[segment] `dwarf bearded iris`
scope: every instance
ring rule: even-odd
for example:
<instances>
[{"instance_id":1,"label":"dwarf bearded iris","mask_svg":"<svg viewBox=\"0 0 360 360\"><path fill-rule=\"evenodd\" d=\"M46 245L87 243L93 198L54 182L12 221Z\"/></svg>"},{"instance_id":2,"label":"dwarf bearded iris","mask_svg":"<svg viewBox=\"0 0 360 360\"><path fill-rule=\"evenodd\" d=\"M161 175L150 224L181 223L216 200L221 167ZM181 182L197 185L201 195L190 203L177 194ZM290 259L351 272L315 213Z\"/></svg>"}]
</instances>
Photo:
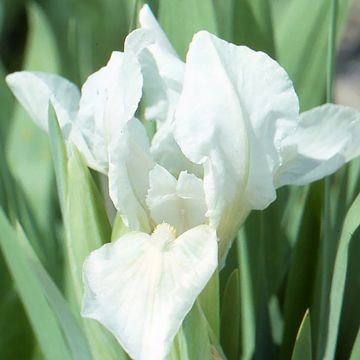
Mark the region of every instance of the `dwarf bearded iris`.
<instances>
[{"instance_id":1,"label":"dwarf bearded iris","mask_svg":"<svg viewBox=\"0 0 360 360\"><path fill-rule=\"evenodd\" d=\"M330 174L360 153L360 117L358 112L346 107L327 104L300 114L298 100L291 81L279 64L264 53L228 43L205 31L195 34L189 48L185 63L179 58L148 7L144 5L139 17L141 27L127 36L124 52L114 52L107 65L89 77L79 93L77 87L59 76L36 72L20 72L9 75L6 80L15 95L36 122L46 130L49 102L54 106L65 141L79 149L89 166L108 176L110 197L130 232L91 253L85 262L83 274L85 287L82 315L97 320L113 333L127 352L135 359L165 359L181 323L217 267L223 265L232 241L249 212L254 209L265 209L276 197L276 189L284 185L304 185ZM140 112L142 121L155 121L156 132L150 142L143 124L137 117Z\"/></svg>"}]
</instances>

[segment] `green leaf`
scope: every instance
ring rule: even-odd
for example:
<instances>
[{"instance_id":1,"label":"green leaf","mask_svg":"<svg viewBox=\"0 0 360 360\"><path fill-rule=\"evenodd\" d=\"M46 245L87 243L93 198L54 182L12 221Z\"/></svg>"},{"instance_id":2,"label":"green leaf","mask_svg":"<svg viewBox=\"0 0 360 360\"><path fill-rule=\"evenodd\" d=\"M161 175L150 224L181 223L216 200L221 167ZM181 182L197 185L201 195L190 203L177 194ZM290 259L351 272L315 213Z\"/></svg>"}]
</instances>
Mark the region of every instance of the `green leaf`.
<instances>
[{"instance_id":1,"label":"green leaf","mask_svg":"<svg viewBox=\"0 0 360 360\"><path fill-rule=\"evenodd\" d=\"M68 175L66 207L64 216L67 235L67 253L69 264L73 278L78 301L80 302L82 295L82 266L86 256L91 252L110 240L111 233L111 229L102 198L81 155L77 149L73 146L68 165Z\"/></svg>"},{"instance_id":2,"label":"green leaf","mask_svg":"<svg viewBox=\"0 0 360 360\"><path fill-rule=\"evenodd\" d=\"M56 278L60 278L59 264L61 260L61 247L54 231L54 225L57 221L58 207L54 198L54 177L48 140L46 134L37 127L21 107L17 105L14 110L12 118L5 121L12 123L9 127L5 154L9 168L7 196L10 201L12 209L16 215L11 217L12 222L16 217L20 221L30 241L48 269ZM56 72L57 66L56 50L52 33L40 8L33 2L28 2L27 11L29 22L29 30L25 55L24 68L30 70Z\"/></svg>"},{"instance_id":3,"label":"green leaf","mask_svg":"<svg viewBox=\"0 0 360 360\"><path fill-rule=\"evenodd\" d=\"M211 359L211 345L209 335L209 325L198 301L197 301L190 312L186 317L183 323L182 327L186 340L187 352L190 360L195 359Z\"/></svg>"},{"instance_id":4,"label":"green leaf","mask_svg":"<svg viewBox=\"0 0 360 360\"><path fill-rule=\"evenodd\" d=\"M52 214L54 207L50 206L53 194L53 174L48 141L46 134L37 127L21 107L18 104L15 109L9 130L9 135L7 145L7 158L11 172L24 189L25 194L29 201L33 215L40 226L42 231L49 234L43 247L48 248L48 256L51 256L53 241L50 236L52 232L50 228L49 214ZM30 1L28 8L29 24L29 32L24 65L25 69L30 70L56 72L57 68L56 57L56 49L54 46L54 39L42 12L37 5ZM9 118L6 122L10 122Z\"/></svg>"},{"instance_id":5,"label":"green leaf","mask_svg":"<svg viewBox=\"0 0 360 360\"><path fill-rule=\"evenodd\" d=\"M129 231L129 230L126 226L122 220L121 215L118 213L116 213L112 229L111 237L111 241L115 241L116 240L123 235Z\"/></svg>"},{"instance_id":6,"label":"green leaf","mask_svg":"<svg viewBox=\"0 0 360 360\"><path fill-rule=\"evenodd\" d=\"M312 353L311 336L311 332L310 315L308 310L307 310L302 321L297 335L293 352L291 360L312 360Z\"/></svg>"},{"instance_id":7,"label":"green leaf","mask_svg":"<svg viewBox=\"0 0 360 360\"><path fill-rule=\"evenodd\" d=\"M169 360L190 360L187 349L186 339L183 330L181 326L173 342L170 352L168 356Z\"/></svg>"},{"instance_id":8,"label":"green leaf","mask_svg":"<svg viewBox=\"0 0 360 360\"><path fill-rule=\"evenodd\" d=\"M58 193L62 210L64 213L65 207L65 203L67 195L67 157L66 148L60 127L57 118L56 114L50 102L49 105L49 112L48 123L50 142L56 178Z\"/></svg>"},{"instance_id":9,"label":"green leaf","mask_svg":"<svg viewBox=\"0 0 360 360\"><path fill-rule=\"evenodd\" d=\"M15 282L18 292L30 321L42 352L46 359L55 360L71 359L71 355L63 337L61 330L53 312L49 305L47 300L44 295L41 287L22 250L15 232L8 222L1 208L0 211L0 226L2 234L0 238L0 246L11 274Z\"/></svg>"},{"instance_id":10,"label":"green leaf","mask_svg":"<svg viewBox=\"0 0 360 360\"><path fill-rule=\"evenodd\" d=\"M335 358L336 345L343 300L345 285L348 263L348 253L350 241L353 235L360 224L360 220L359 216L360 212L360 194L359 194L350 208L345 218L336 255L332 279L331 281L330 300L330 305L328 321L327 325L328 329L328 333L326 343L324 359L329 360Z\"/></svg>"},{"instance_id":11,"label":"green leaf","mask_svg":"<svg viewBox=\"0 0 360 360\"><path fill-rule=\"evenodd\" d=\"M297 332L302 320L303 315L312 304L313 296L313 292L316 276L317 256L318 254L320 229L320 210L321 198L318 197L322 194L321 183L316 183L310 187L305 207L298 240L294 248L285 286L284 307L284 336L280 351L280 359L288 360L291 356Z\"/></svg>"},{"instance_id":12,"label":"green leaf","mask_svg":"<svg viewBox=\"0 0 360 360\"><path fill-rule=\"evenodd\" d=\"M337 354L337 358L349 359L357 335L359 330L360 320L360 312L356 311L360 302L360 286L359 269L360 247L360 227L358 227L351 239L348 250L348 258L347 271L346 286L344 291L342 308L341 321L338 335L336 352Z\"/></svg>"},{"instance_id":13,"label":"green leaf","mask_svg":"<svg viewBox=\"0 0 360 360\"><path fill-rule=\"evenodd\" d=\"M234 26L234 42L240 44L248 46L255 50L260 50L264 51L269 55L273 57L275 56L275 52L274 33L273 29L271 8L268 0L240 0L234 2L234 18L233 22Z\"/></svg>"},{"instance_id":14,"label":"green leaf","mask_svg":"<svg viewBox=\"0 0 360 360\"><path fill-rule=\"evenodd\" d=\"M168 36L171 42L182 58L185 58L189 44L194 34L198 31L203 30L207 30L217 35L217 28L214 7L212 1L208 0L199 0L195 1L191 0L159 0L159 10L158 15L160 23Z\"/></svg>"},{"instance_id":15,"label":"green leaf","mask_svg":"<svg viewBox=\"0 0 360 360\"><path fill-rule=\"evenodd\" d=\"M222 347L229 360L237 360L239 357L240 321L240 291L239 270L235 269L230 276L226 285L223 296L221 315L221 341Z\"/></svg>"},{"instance_id":16,"label":"green leaf","mask_svg":"<svg viewBox=\"0 0 360 360\"><path fill-rule=\"evenodd\" d=\"M241 314L240 323L241 328L240 331L241 336L240 339L240 345L241 359L247 360L248 359L252 359L255 352L256 334L256 307L254 301L253 286L250 267L249 251L246 240L245 230L243 227L239 233L237 240L237 244L239 263L239 277L240 299L240 310Z\"/></svg>"},{"instance_id":17,"label":"green leaf","mask_svg":"<svg viewBox=\"0 0 360 360\"><path fill-rule=\"evenodd\" d=\"M282 188L277 191L277 200L267 208L263 213L264 232L266 237L265 244L265 255L267 279L270 296L277 294L281 286L290 267L291 255L294 247L298 239L300 230L300 226L303 219L305 207L308 191L308 187L293 187L289 188Z\"/></svg>"},{"instance_id":18,"label":"green leaf","mask_svg":"<svg viewBox=\"0 0 360 360\"><path fill-rule=\"evenodd\" d=\"M235 18L234 13L234 6L235 0L214 0L213 3L217 22L218 34L221 38L229 42L234 42L234 22Z\"/></svg>"},{"instance_id":19,"label":"green leaf","mask_svg":"<svg viewBox=\"0 0 360 360\"><path fill-rule=\"evenodd\" d=\"M276 347L273 339L270 315L269 301L270 297L270 280L268 276L266 265L266 260L265 245L267 241L272 241L272 237L267 238L271 233L267 234L264 220L265 216L264 212L252 212L245 224L244 228L240 233L240 243L244 241L241 248L245 256L247 265L245 275L251 281L247 284L246 293L248 302L247 303L249 314L245 316L252 316L255 321L255 326L250 328L249 331L255 330L251 336L250 344L244 344L248 352L246 356L253 356L256 358L263 358L275 356ZM239 250L239 270L241 279L241 261L242 261L240 249ZM250 355L251 348L253 348L254 353Z\"/></svg>"},{"instance_id":20,"label":"green leaf","mask_svg":"<svg viewBox=\"0 0 360 360\"><path fill-rule=\"evenodd\" d=\"M66 260L68 269L67 278L71 277L70 296L73 296L75 304L74 309L79 312L83 295L82 268L84 260L91 252L110 240L111 232L111 227L106 212L103 200L78 150L74 146L68 162L68 171L67 197L64 217L66 233ZM87 319L83 319L83 321L93 356L96 359L126 359L127 357L113 336L106 330L93 320Z\"/></svg>"},{"instance_id":21,"label":"green leaf","mask_svg":"<svg viewBox=\"0 0 360 360\"><path fill-rule=\"evenodd\" d=\"M61 68L63 74L74 82L78 84L82 83L89 75L100 67L105 65L110 56L111 52L115 50L122 50L125 37L129 30L133 14L134 6L134 0L103 0L81 1L64 0L60 2L56 0L37 0L40 4L48 18L56 37ZM99 21L99 19L106 19L106 21Z\"/></svg>"},{"instance_id":22,"label":"green leaf","mask_svg":"<svg viewBox=\"0 0 360 360\"><path fill-rule=\"evenodd\" d=\"M359 328L354 344L352 350L351 355L349 360L358 360L360 357L360 328Z\"/></svg>"},{"instance_id":23,"label":"green leaf","mask_svg":"<svg viewBox=\"0 0 360 360\"><path fill-rule=\"evenodd\" d=\"M32 330L21 302L18 296L9 272L0 250L0 312L1 316L0 327L0 341L1 357L5 359L25 359L32 353L35 341ZM21 342L21 346L17 345Z\"/></svg>"},{"instance_id":24,"label":"green leaf","mask_svg":"<svg viewBox=\"0 0 360 360\"><path fill-rule=\"evenodd\" d=\"M39 228L35 214L31 211L28 199L27 198L20 183L14 178L9 168L7 159L5 157L5 152L0 149L0 191L2 195L1 202L1 206L8 216L11 222L15 223L18 218L23 225L34 248L42 260L47 260L46 264L53 269L56 264L56 262L53 256L55 254L49 252L45 257L46 250L50 248L44 249L41 236L43 236Z\"/></svg>"},{"instance_id":25,"label":"green leaf","mask_svg":"<svg viewBox=\"0 0 360 360\"><path fill-rule=\"evenodd\" d=\"M19 226L17 230L19 243L23 251L26 256L32 271L36 275L44 294L57 318L70 349L73 359L82 360L87 360L91 359L91 356L86 337L78 322L75 318L70 309L63 296L53 281L40 262L28 241L24 233Z\"/></svg>"},{"instance_id":26,"label":"green leaf","mask_svg":"<svg viewBox=\"0 0 360 360\"><path fill-rule=\"evenodd\" d=\"M352 198L353 199L356 196L356 191L359 187L360 183L360 158L357 158L353 160L347 165L348 169L348 180L346 188L347 196L346 195L347 201L348 204Z\"/></svg>"},{"instance_id":27,"label":"green leaf","mask_svg":"<svg viewBox=\"0 0 360 360\"><path fill-rule=\"evenodd\" d=\"M330 8L328 0L320 0L315 2L311 0L294 1L282 0L271 0L274 23L276 51L277 59L280 63L286 69L295 85L295 88L299 96L302 110L306 110L322 103L325 99L326 76L327 43L329 24L329 20ZM338 3L338 28L341 29L348 6L350 0L340 0Z\"/></svg>"},{"instance_id":28,"label":"green leaf","mask_svg":"<svg viewBox=\"0 0 360 360\"><path fill-rule=\"evenodd\" d=\"M198 298L199 303L208 323L217 339L220 339L220 317L219 280L219 273L218 268L214 273L209 281L206 286L201 293Z\"/></svg>"},{"instance_id":29,"label":"green leaf","mask_svg":"<svg viewBox=\"0 0 360 360\"><path fill-rule=\"evenodd\" d=\"M5 76L6 72L0 60L0 104L2 104L1 118L0 125L0 133L1 147L5 146L5 141L7 137L9 127L11 123L9 120L13 112L14 100L12 96L10 91L5 82Z\"/></svg>"}]
</instances>

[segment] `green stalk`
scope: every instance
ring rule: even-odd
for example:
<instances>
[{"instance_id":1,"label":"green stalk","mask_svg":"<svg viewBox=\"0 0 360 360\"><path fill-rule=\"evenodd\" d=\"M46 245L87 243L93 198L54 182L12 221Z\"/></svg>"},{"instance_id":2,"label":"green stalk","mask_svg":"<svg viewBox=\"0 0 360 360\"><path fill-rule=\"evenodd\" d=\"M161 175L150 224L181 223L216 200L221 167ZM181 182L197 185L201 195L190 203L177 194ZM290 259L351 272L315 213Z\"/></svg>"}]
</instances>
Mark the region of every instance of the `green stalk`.
<instances>
[{"instance_id":1,"label":"green stalk","mask_svg":"<svg viewBox=\"0 0 360 360\"><path fill-rule=\"evenodd\" d=\"M331 177L329 176L324 179L324 192L323 213L322 217L323 223L322 238L320 250L320 283L321 287L319 297L320 295L320 300L318 309L319 313L318 321L319 331L319 335L316 352L316 358L319 359L323 357L323 352L326 346L328 328L326 328L327 321L328 299L328 290L330 266L331 250L331 224L330 205ZM333 102L333 88L335 64L336 36L337 2L337 0L330 0L331 2L328 42L327 67L326 100L327 104Z\"/></svg>"},{"instance_id":2,"label":"green stalk","mask_svg":"<svg viewBox=\"0 0 360 360\"><path fill-rule=\"evenodd\" d=\"M326 96L326 100L328 103L333 101L333 87L335 67L335 61L336 39L336 32L337 10L337 0L331 0L331 6L330 23L329 30L328 45L327 68L327 79Z\"/></svg>"}]
</instances>

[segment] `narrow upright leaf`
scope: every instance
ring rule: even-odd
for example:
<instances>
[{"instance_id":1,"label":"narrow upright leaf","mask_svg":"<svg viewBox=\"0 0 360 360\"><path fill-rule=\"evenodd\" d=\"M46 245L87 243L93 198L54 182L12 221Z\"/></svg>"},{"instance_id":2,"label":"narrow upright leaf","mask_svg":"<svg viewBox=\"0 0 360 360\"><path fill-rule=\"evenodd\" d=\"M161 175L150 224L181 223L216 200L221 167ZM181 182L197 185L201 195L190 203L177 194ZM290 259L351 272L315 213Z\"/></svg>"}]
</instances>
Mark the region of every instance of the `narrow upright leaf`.
<instances>
[{"instance_id":1,"label":"narrow upright leaf","mask_svg":"<svg viewBox=\"0 0 360 360\"><path fill-rule=\"evenodd\" d=\"M231 274L225 288L223 298L221 316L221 342L224 350L229 360L237 360L239 357L240 321L240 291L239 270L235 269Z\"/></svg>"},{"instance_id":2,"label":"narrow upright leaf","mask_svg":"<svg viewBox=\"0 0 360 360\"><path fill-rule=\"evenodd\" d=\"M203 290L198 299L199 303L208 323L217 339L220 339L220 310L219 277L219 273L218 268L214 273L206 286Z\"/></svg>"},{"instance_id":3,"label":"narrow upright leaf","mask_svg":"<svg viewBox=\"0 0 360 360\"><path fill-rule=\"evenodd\" d=\"M233 35L235 43L248 46L255 50L261 50L265 52L270 56L275 57L275 49L273 25L272 14L272 10L269 3L269 0L242 0L234 2L234 18L233 22L234 24Z\"/></svg>"},{"instance_id":4,"label":"narrow upright leaf","mask_svg":"<svg viewBox=\"0 0 360 360\"><path fill-rule=\"evenodd\" d=\"M29 202L32 215L40 226L40 228L47 236L42 245L46 251L48 257L52 256L53 247L55 247L52 229L50 229L51 218L55 207L51 205L53 193L53 173L47 135L35 125L20 106L16 105L11 119L5 120L9 125L6 153L11 172L22 187ZM41 9L35 2L30 2L27 8L29 23L29 30L23 67L29 70L57 72L57 63L55 43L46 18Z\"/></svg>"},{"instance_id":5,"label":"narrow upright leaf","mask_svg":"<svg viewBox=\"0 0 360 360\"><path fill-rule=\"evenodd\" d=\"M11 274L15 282L18 292L26 311L39 344L42 353L47 360L60 360L72 358L54 314L47 301L44 295L41 287L20 246L15 232L8 222L1 208L0 211L0 225L1 231L0 242L0 246Z\"/></svg>"},{"instance_id":6,"label":"narrow upright leaf","mask_svg":"<svg viewBox=\"0 0 360 360\"><path fill-rule=\"evenodd\" d=\"M72 313L62 294L40 262L21 228L19 226L17 230L19 244L27 258L30 267L36 276L38 281L42 288L43 292L61 327L65 338L72 354L72 358L78 360L91 360L91 355L85 335L78 322Z\"/></svg>"},{"instance_id":7,"label":"narrow upright leaf","mask_svg":"<svg viewBox=\"0 0 360 360\"><path fill-rule=\"evenodd\" d=\"M319 242L320 212L319 207L314 205L321 203L319 184L315 184L310 188L305 207L298 238L293 251L291 262L286 282L284 310L284 335L280 351L280 359L286 360L290 358L292 353L297 332L302 321L303 315L312 303L313 291Z\"/></svg>"},{"instance_id":8,"label":"narrow upright leaf","mask_svg":"<svg viewBox=\"0 0 360 360\"><path fill-rule=\"evenodd\" d=\"M68 268L67 276L71 276L70 294L74 296L75 304L74 309L80 313L80 307L82 300L83 291L82 274L82 269L85 258L94 250L98 248L106 242L110 241L111 234L111 230L103 201L87 167L86 166L78 150L74 147L68 161L68 173L67 194L64 218L66 233L66 260ZM110 333L93 320L84 319L84 324L93 356L95 359L100 358L105 360L128 359L121 347Z\"/></svg>"},{"instance_id":9,"label":"narrow upright leaf","mask_svg":"<svg viewBox=\"0 0 360 360\"><path fill-rule=\"evenodd\" d=\"M194 305L192 309L185 319L182 326L183 331L186 341L187 352L190 360L193 359L211 359L211 345L209 335L209 326L207 321L202 311L198 301Z\"/></svg>"},{"instance_id":10,"label":"narrow upright leaf","mask_svg":"<svg viewBox=\"0 0 360 360\"><path fill-rule=\"evenodd\" d=\"M255 352L256 334L256 330L255 317L256 311L254 299L254 292L250 268L249 250L247 247L246 239L244 229L241 229L237 239L237 243L239 262L239 274L240 302L241 306L240 311L241 311L240 348L241 359L247 360L252 358Z\"/></svg>"},{"instance_id":11,"label":"narrow upright leaf","mask_svg":"<svg viewBox=\"0 0 360 360\"><path fill-rule=\"evenodd\" d=\"M335 358L336 345L343 300L348 262L348 253L350 241L353 235L360 224L360 194L359 194L350 208L345 218L336 255L332 279L331 281L330 300L330 311L327 324L328 332L326 343L324 359L329 360Z\"/></svg>"},{"instance_id":12,"label":"narrow upright leaf","mask_svg":"<svg viewBox=\"0 0 360 360\"><path fill-rule=\"evenodd\" d=\"M350 360L356 360L360 358L360 328L359 328L354 344L352 350L350 358Z\"/></svg>"},{"instance_id":13,"label":"narrow upright leaf","mask_svg":"<svg viewBox=\"0 0 360 360\"><path fill-rule=\"evenodd\" d=\"M311 336L310 317L308 309L305 314L301 324L297 335L293 352L291 360L312 360Z\"/></svg>"},{"instance_id":14,"label":"narrow upright leaf","mask_svg":"<svg viewBox=\"0 0 360 360\"><path fill-rule=\"evenodd\" d=\"M189 44L195 32L202 30L207 30L217 35L217 28L213 3L209 0L199 0L195 1L189 0L159 0L159 20L162 27L167 34L171 42L182 58L184 58Z\"/></svg>"},{"instance_id":15,"label":"narrow upright leaf","mask_svg":"<svg viewBox=\"0 0 360 360\"><path fill-rule=\"evenodd\" d=\"M276 50L277 60L284 66L294 83L296 89L299 96L302 110L306 110L320 104L325 100L326 74L327 41L329 24L330 6L329 0L321 0L314 2L311 0L293 1L283 0L271 0L272 10L274 18L273 25L274 23ZM343 24L349 3L349 0L341 0L337 2L338 4L338 22L339 36Z\"/></svg>"},{"instance_id":16,"label":"narrow upright leaf","mask_svg":"<svg viewBox=\"0 0 360 360\"><path fill-rule=\"evenodd\" d=\"M67 233L67 253L69 264L73 278L79 303L82 297L82 267L86 256L106 242L110 240L111 229L102 198L92 178L89 170L86 166L78 150L74 147L68 163L68 181L67 186L68 190L67 195L65 213L65 225Z\"/></svg>"},{"instance_id":17,"label":"narrow upright leaf","mask_svg":"<svg viewBox=\"0 0 360 360\"><path fill-rule=\"evenodd\" d=\"M49 105L49 117L48 121L50 141L52 153L53 160L55 169L56 178L58 193L62 210L64 213L66 194L67 196L67 156L66 149L64 141L55 112L50 103Z\"/></svg>"}]
</instances>

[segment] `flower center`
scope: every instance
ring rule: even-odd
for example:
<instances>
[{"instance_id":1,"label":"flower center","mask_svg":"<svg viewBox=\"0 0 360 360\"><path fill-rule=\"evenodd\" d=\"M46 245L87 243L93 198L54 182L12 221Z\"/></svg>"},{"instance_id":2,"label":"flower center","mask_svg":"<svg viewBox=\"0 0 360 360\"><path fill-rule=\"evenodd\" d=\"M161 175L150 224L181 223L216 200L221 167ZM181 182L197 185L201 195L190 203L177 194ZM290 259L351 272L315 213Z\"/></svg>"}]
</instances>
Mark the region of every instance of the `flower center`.
<instances>
[{"instance_id":1,"label":"flower center","mask_svg":"<svg viewBox=\"0 0 360 360\"><path fill-rule=\"evenodd\" d=\"M156 226L151 236L151 237L157 245L164 249L170 245L176 238L176 229L172 226L164 222Z\"/></svg>"}]
</instances>

